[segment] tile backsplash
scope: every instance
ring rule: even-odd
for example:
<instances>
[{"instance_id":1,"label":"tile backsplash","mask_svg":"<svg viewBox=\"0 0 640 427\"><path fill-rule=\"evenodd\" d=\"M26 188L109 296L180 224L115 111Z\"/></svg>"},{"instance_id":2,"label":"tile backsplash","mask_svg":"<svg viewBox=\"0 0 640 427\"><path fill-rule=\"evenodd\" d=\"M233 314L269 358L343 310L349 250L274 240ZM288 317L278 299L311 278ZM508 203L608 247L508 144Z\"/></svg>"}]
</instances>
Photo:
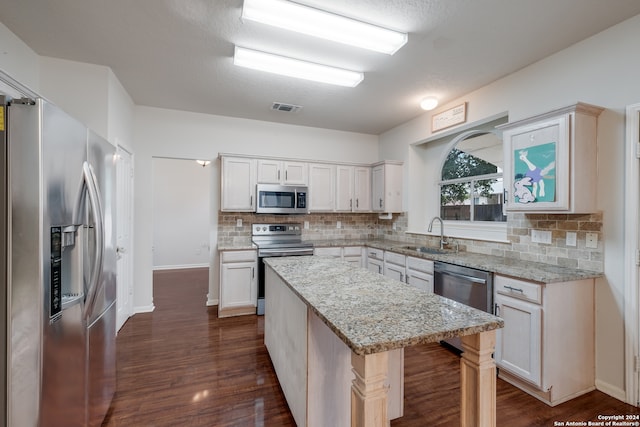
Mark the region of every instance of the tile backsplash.
<instances>
[{"instance_id":1,"label":"tile backsplash","mask_svg":"<svg viewBox=\"0 0 640 427\"><path fill-rule=\"evenodd\" d=\"M508 242L494 242L457 238L450 239L457 243L461 251L487 254L510 258L602 272L604 268L604 258L602 228L602 214L536 214L510 213L507 218L507 234ZM300 216L258 215L251 213L237 213L219 212L218 233L218 240L228 244L245 241L251 237L251 224L256 223L301 223L308 222L308 228L303 230L303 240L363 239L384 238L419 245L438 246L438 236L429 236L407 233L407 214L394 214L392 220L379 219L378 214L368 213L357 214L349 213L319 213ZM535 243L531 241L531 230L547 231L551 233L551 244ZM586 248L586 233L595 233L598 241L596 248ZM576 246L567 246L566 241L567 232L576 233ZM238 220L242 220L242 226L237 226Z\"/></svg>"}]
</instances>

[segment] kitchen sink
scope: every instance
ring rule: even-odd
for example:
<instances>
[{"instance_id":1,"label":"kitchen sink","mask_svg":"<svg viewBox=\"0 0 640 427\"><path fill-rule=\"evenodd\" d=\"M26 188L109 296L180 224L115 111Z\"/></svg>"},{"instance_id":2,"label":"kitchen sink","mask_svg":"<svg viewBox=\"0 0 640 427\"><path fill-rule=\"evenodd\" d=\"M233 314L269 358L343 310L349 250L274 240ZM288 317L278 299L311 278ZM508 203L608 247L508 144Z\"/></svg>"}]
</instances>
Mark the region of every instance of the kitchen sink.
<instances>
[{"instance_id":1,"label":"kitchen sink","mask_svg":"<svg viewBox=\"0 0 640 427\"><path fill-rule=\"evenodd\" d=\"M400 249L404 249L412 251L415 251L427 254L445 254L450 253L450 251L433 247L419 246L414 246L416 245L410 246L411 245L407 246L401 246Z\"/></svg>"}]
</instances>

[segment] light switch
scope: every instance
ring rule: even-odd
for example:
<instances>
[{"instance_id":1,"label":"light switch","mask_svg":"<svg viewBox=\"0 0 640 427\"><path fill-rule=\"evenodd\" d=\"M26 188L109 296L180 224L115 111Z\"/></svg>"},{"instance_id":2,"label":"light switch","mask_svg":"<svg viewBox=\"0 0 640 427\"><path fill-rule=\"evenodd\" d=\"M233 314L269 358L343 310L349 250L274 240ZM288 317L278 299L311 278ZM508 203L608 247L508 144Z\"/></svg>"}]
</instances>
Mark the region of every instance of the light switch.
<instances>
[{"instance_id":1,"label":"light switch","mask_svg":"<svg viewBox=\"0 0 640 427\"><path fill-rule=\"evenodd\" d=\"M236 221L236 227L242 227L243 223L242 219L240 218L239 217Z\"/></svg>"},{"instance_id":2,"label":"light switch","mask_svg":"<svg viewBox=\"0 0 640 427\"><path fill-rule=\"evenodd\" d=\"M586 233L586 240L585 247L588 248L597 248L598 238L597 233Z\"/></svg>"}]
</instances>

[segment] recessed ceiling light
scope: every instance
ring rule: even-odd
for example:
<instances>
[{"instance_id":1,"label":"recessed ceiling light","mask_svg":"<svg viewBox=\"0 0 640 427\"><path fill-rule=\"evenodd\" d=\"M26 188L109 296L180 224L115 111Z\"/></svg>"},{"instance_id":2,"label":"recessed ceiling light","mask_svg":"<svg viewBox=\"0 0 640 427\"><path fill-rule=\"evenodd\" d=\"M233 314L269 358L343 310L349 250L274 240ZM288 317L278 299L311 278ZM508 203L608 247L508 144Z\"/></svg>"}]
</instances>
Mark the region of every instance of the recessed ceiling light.
<instances>
[{"instance_id":1,"label":"recessed ceiling light","mask_svg":"<svg viewBox=\"0 0 640 427\"><path fill-rule=\"evenodd\" d=\"M421 101L420 105L422 109L428 111L432 110L437 107L438 103L438 99L434 97L426 97Z\"/></svg>"},{"instance_id":2,"label":"recessed ceiling light","mask_svg":"<svg viewBox=\"0 0 640 427\"><path fill-rule=\"evenodd\" d=\"M244 0L242 18L313 36L337 42L392 55L406 43L408 38L407 34L352 19L289 1L281 0Z\"/></svg>"},{"instance_id":3,"label":"recessed ceiling light","mask_svg":"<svg viewBox=\"0 0 640 427\"><path fill-rule=\"evenodd\" d=\"M235 49L234 64L240 66L267 72L298 78L337 85L351 87L355 87L365 78L363 73L300 60L236 46Z\"/></svg>"}]
</instances>

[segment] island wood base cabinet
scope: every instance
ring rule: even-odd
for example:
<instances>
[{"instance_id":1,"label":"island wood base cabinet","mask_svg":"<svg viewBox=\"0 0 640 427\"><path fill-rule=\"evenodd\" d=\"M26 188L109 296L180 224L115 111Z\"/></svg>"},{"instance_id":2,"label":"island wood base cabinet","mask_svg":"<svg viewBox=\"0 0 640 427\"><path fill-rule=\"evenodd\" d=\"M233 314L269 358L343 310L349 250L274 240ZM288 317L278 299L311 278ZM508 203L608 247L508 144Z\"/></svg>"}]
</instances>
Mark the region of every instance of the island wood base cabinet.
<instances>
[{"instance_id":1,"label":"island wood base cabinet","mask_svg":"<svg viewBox=\"0 0 640 427\"><path fill-rule=\"evenodd\" d=\"M322 321L268 266L265 270L266 295L265 302L265 343L282 389L297 426L351 426L352 405L364 405L361 409L368 411L374 408L388 420L403 416L404 364L404 350L400 349L365 356L356 356ZM351 398L353 393L369 396L376 395L384 401L384 409L374 403L376 399ZM352 384L358 384L355 388L358 392L352 390Z\"/></svg>"},{"instance_id":2,"label":"island wood base cabinet","mask_svg":"<svg viewBox=\"0 0 640 427\"><path fill-rule=\"evenodd\" d=\"M404 362L403 348L367 354L355 354L287 284L269 265L265 269L266 297L264 339L278 379L296 424L300 427L349 426L356 427L389 427L390 420L403 416ZM496 340L496 330L490 330L462 337L463 353L461 361L461 427L496 427L496 366L492 357Z\"/></svg>"},{"instance_id":3,"label":"island wood base cabinet","mask_svg":"<svg viewBox=\"0 0 640 427\"><path fill-rule=\"evenodd\" d=\"M551 406L559 404L595 389L594 304L594 279L587 279L557 283L542 284L496 275L494 279L496 314L504 319L505 327L497 332L495 358L500 378L514 385Z\"/></svg>"}]
</instances>

